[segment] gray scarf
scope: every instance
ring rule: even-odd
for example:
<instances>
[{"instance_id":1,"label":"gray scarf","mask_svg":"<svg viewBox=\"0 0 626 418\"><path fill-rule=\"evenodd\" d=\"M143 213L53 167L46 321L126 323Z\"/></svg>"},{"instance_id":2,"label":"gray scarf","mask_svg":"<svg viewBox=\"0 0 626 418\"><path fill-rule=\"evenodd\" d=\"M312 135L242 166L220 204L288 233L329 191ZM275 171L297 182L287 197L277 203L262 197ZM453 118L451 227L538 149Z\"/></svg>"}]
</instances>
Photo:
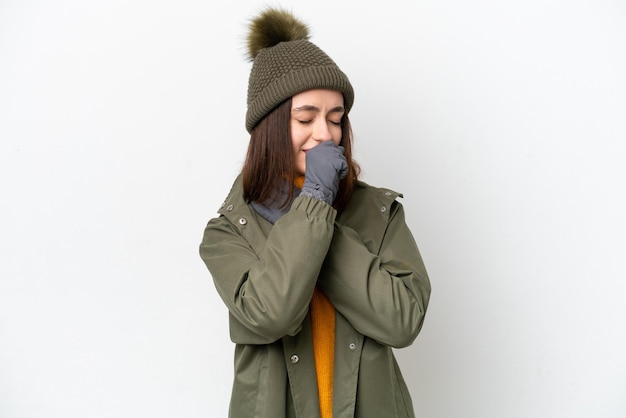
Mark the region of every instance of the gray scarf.
<instances>
[{"instance_id":1,"label":"gray scarf","mask_svg":"<svg viewBox=\"0 0 626 418\"><path fill-rule=\"evenodd\" d=\"M300 193L302 190L294 186L294 196L291 202L286 207L282 208L280 207L289 193L289 185L287 181L284 181L282 185L280 193L277 194L276 197L263 203L261 203L254 201L250 203L258 214L268 221L273 224L289 210L293 201Z\"/></svg>"}]
</instances>

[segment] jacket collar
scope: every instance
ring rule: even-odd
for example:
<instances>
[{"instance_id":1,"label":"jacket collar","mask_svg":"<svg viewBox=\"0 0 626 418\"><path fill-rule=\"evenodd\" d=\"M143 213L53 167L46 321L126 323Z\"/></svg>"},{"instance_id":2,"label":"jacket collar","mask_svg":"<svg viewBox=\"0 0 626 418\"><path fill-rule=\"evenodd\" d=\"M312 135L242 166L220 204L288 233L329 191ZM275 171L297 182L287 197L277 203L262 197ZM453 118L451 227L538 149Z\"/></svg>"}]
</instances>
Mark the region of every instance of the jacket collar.
<instances>
[{"instance_id":1,"label":"jacket collar","mask_svg":"<svg viewBox=\"0 0 626 418\"><path fill-rule=\"evenodd\" d=\"M366 183L358 181L350 202L336 221L339 224L358 228L357 224L365 222L368 229L377 231L376 235L383 234L389 218L396 209L394 202L398 197L402 197L402 194L389 189L372 187ZM242 175L239 173L226 199L217 212L228 219L231 223L249 243L257 254L265 247L266 237L261 227L258 223L257 217L252 206L247 203L243 195L243 185ZM381 222L376 222L377 218Z\"/></svg>"},{"instance_id":2,"label":"jacket collar","mask_svg":"<svg viewBox=\"0 0 626 418\"><path fill-rule=\"evenodd\" d=\"M240 233L249 243L258 254L265 246L266 237L262 231L262 229L258 223L257 218L252 208L246 201L243 194L242 175L239 174L234 183L225 201L218 210L218 213L228 219L233 226L238 229Z\"/></svg>"}]
</instances>

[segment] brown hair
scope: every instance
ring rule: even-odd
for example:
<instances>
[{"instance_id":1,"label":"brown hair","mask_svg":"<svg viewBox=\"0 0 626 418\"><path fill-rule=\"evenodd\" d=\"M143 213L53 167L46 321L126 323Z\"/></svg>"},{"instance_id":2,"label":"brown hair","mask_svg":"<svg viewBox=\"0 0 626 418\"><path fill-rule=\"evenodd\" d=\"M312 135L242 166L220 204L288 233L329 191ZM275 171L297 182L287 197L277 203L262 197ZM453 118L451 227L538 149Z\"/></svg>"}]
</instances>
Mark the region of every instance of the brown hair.
<instances>
[{"instance_id":1,"label":"brown hair","mask_svg":"<svg viewBox=\"0 0 626 418\"><path fill-rule=\"evenodd\" d=\"M279 197L277 191L281 190L283 179L289 180L290 187L288 195L285 201L279 203L282 207L286 207L292 199L294 194L295 166L290 130L291 106L292 102L290 97L264 117L252 130L245 163L242 170L244 195L247 201L268 202L273 202ZM344 154L348 163L348 174L340 183L338 193L332 206L340 212L349 201L360 171L360 167L352 158L352 131L348 116L344 114L342 121L342 138L340 144L345 150Z\"/></svg>"}]
</instances>

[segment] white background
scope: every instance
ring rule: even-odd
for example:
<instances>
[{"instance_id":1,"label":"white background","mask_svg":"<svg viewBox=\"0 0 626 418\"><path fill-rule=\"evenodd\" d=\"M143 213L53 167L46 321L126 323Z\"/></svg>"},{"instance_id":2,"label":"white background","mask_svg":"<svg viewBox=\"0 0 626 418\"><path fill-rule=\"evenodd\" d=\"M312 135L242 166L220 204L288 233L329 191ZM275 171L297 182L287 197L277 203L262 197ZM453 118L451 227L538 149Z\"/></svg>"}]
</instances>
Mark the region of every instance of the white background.
<instances>
[{"instance_id":1,"label":"white background","mask_svg":"<svg viewBox=\"0 0 626 418\"><path fill-rule=\"evenodd\" d=\"M433 296L424 327L414 346L397 352L419 416L431 418L626 417L625 191L626 167L626 4L617 0L433 1L342 2L323 0L288 6L312 26L312 40L328 53L350 77L357 94L351 114L364 181L402 191L408 219L432 278ZM0 418L134 417L225 417L232 378L232 346L228 337L226 311L197 252L204 225L217 211L242 163L248 139L244 126L245 98L250 64L244 60L246 23L264 4L256 1L158 1L0 0Z\"/></svg>"}]
</instances>

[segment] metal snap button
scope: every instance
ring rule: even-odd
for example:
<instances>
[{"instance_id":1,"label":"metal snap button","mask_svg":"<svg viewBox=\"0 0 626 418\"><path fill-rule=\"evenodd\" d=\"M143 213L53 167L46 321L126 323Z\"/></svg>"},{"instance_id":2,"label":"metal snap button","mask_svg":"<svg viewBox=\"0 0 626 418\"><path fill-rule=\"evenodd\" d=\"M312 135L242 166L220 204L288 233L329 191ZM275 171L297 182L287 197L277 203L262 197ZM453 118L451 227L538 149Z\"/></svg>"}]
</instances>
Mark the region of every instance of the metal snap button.
<instances>
[{"instance_id":1,"label":"metal snap button","mask_svg":"<svg viewBox=\"0 0 626 418\"><path fill-rule=\"evenodd\" d=\"M234 207L233 205L230 205L225 209L230 212L231 211L235 208Z\"/></svg>"},{"instance_id":2,"label":"metal snap button","mask_svg":"<svg viewBox=\"0 0 626 418\"><path fill-rule=\"evenodd\" d=\"M299 358L296 354L292 354L294 355L291 355L290 359L293 364L295 364L299 362Z\"/></svg>"},{"instance_id":3,"label":"metal snap button","mask_svg":"<svg viewBox=\"0 0 626 418\"><path fill-rule=\"evenodd\" d=\"M245 225L247 224L247 220L245 218L241 218L240 217L239 222L241 225Z\"/></svg>"},{"instance_id":4,"label":"metal snap button","mask_svg":"<svg viewBox=\"0 0 626 418\"><path fill-rule=\"evenodd\" d=\"M380 208L380 211L384 213L386 210L386 206L385 208L384 206Z\"/></svg>"},{"instance_id":5,"label":"metal snap button","mask_svg":"<svg viewBox=\"0 0 626 418\"><path fill-rule=\"evenodd\" d=\"M356 348L356 344L352 342L352 343L349 344L350 351L351 350L355 350Z\"/></svg>"}]
</instances>

